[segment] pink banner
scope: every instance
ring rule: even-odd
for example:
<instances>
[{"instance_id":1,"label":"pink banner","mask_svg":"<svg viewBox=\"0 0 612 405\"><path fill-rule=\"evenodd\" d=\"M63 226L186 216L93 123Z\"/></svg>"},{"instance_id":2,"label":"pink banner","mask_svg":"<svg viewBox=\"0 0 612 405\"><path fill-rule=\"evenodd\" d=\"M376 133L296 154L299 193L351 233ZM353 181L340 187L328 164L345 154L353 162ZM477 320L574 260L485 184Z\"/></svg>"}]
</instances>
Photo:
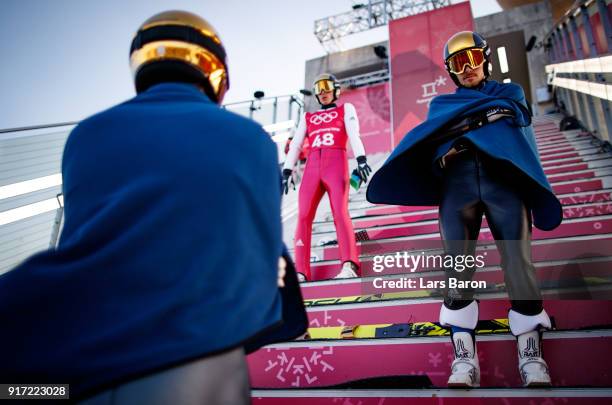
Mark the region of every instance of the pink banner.
<instances>
[{"instance_id":1,"label":"pink banner","mask_svg":"<svg viewBox=\"0 0 612 405\"><path fill-rule=\"evenodd\" d=\"M456 32L473 29L473 22L469 2L464 2L429 12L391 21L389 25L390 51L391 64L393 145L396 146L407 133L426 118L430 100L437 95L454 91L455 86L444 68L443 53L445 42Z\"/></svg>"},{"instance_id":2,"label":"pink banner","mask_svg":"<svg viewBox=\"0 0 612 405\"><path fill-rule=\"evenodd\" d=\"M346 90L342 92L341 99L341 103L350 103L354 105L356 110L360 125L360 133L363 144L367 154L390 151L392 147L390 133L390 111L389 88L388 83L382 83L350 90Z\"/></svg>"}]
</instances>

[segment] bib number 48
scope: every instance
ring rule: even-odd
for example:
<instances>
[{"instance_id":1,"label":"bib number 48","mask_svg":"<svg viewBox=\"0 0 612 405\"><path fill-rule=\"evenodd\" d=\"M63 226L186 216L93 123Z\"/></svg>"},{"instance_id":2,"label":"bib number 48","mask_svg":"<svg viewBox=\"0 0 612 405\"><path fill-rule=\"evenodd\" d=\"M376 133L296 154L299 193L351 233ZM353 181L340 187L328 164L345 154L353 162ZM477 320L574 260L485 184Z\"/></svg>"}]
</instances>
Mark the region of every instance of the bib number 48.
<instances>
[{"instance_id":1,"label":"bib number 48","mask_svg":"<svg viewBox=\"0 0 612 405\"><path fill-rule=\"evenodd\" d=\"M312 144L312 147L330 146L334 145L334 138L333 134L329 133L324 133L326 134L320 134L315 137L315 139Z\"/></svg>"}]
</instances>

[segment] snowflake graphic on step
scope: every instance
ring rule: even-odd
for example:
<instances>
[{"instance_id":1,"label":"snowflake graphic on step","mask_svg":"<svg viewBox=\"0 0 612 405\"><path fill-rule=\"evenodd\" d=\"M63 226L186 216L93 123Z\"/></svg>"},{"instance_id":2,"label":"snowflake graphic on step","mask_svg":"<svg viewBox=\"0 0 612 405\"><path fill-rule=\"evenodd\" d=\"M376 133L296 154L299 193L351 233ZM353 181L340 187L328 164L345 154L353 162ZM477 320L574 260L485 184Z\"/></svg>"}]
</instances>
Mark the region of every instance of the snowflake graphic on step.
<instances>
[{"instance_id":1,"label":"snowflake graphic on step","mask_svg":"<svg viewBox=\"0 0 612 405\"><path fill-rule=\"evenodd\" d=\"M317 347L307 348L312 351L304 356L302 349L267 349L268 353L276 351L276 356L268 360L268 364L264 370L267 373L274 373L277 380L285 383L289 382L292 387L297 388L311 385L318 380L317 374L334 372L335 368L329 361L329 357L333 355L333 347ZM300 352L300 355L291 355L292 352Z\"/></svg>"},{"instance_id":2,"label":"snowflake graphic on step","mask_svg":"<svg viewBox=\"0 0 612 405\"><path fill-rule=\"evenodd\" d=\"M333 347L308 347L311 351L308 355L296 356L290 354L302 350L300 349L276 349L268 348L267 353L276 353L275 357L269 360L264 371L276 374L276 379L284 383L289 382L291 386L296 388L310 385L316 382L318 379L317 375L321 373L333 372L335 368L330 362L330 358L333 354ZM338 326L345 326L346 322L329 314L334 312L332 311L323 310L322 317L314 317L309 324L310 327Z\"/></svg>"},{"instance_id":3,"label":"snowflake graphic on step","mask_svg":"<svg viewBox=\"0 0 612 405\"><path fill-rule=\"evenodd\" d=\"M442 354L439 352L434 353L430 352L429 354L428 352L428 362L433 365L434 368L438 367L438 366L442 361L441 356L442 358Z\"/></svg>"},{"instance_id":4,"label":"snowflake graphic on step","mask_svg":"<svg viewBox=\"0 0 612 405\"><path fill-rule=\"evenodd\" d=\"M596 205L590 206L586 206L568 207L564 208L564 218L571 218L590 217L600 215L604 215L612 213L612 205L608 203L601 203ZM579 204L592 203L592 201L583 201L579 202L575 202L574 204Z\"/></svg>"},{"instance_id":5,"label":"snowflake graphic on step","mask_svg":"<svg viewBox=\"0 0 612 405\"><path fill-rule=\"evenodd\" d=\"M340 326L344 327L347 323L340 318L331 316L327 310L322 311L323 315L323 323L319 322L319 317L314 317L309 323L309 327L314 327L335 326Z\"/></svg>"},{"instance_id":6,"label":"snowflake graphic on step","mask_svg":"<svg viewBox=\"0 0 612 405\"><path fill-rule=\"evenodd\" d=\"M612 201L612 193L592 193L584 195L564 197L560 199L563 205L573 205L593 203L597 202L601 202Z\"/></svg>"}]
</instances>

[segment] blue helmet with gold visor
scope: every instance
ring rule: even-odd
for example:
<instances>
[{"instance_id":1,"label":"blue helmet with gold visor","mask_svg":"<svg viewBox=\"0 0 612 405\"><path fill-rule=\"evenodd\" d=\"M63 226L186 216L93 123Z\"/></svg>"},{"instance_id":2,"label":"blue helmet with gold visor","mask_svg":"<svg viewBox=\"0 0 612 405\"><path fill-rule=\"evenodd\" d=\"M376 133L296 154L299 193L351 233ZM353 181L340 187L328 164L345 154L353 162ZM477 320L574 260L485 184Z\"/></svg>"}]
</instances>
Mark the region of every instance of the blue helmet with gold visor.
<instances>
[{"instance_id":1,"label":"blue helmet with gold visor","mask_svg":"<svg viewBox=\"0 0 612 405\"><path fill-rule=\"evenodd\" d=\"M462 31L453 35L446 43L444 49L444 59L446 69L457 86L461 85L456 75L464 72L466 66L470 66L470 68L475 69L484 64L484 70L485 78L489 77L491 70L490 56L491 52L488 43L480 34L470 31Z\"/></svg>"},{"instance_id":2,"label":"blue helmet with gold visor","mask_svg":"<svg viewBox=\"0 0 612 405\"><path fill-rule=\"evenodd\" d=\"M319 104L322 104L319 98L319 95L324 92L333 92L333 99L332 103L337 100L340 92L340 85L336 77L332 74L327 73L323 73L315 78L313 85L313 92Z\"/></svg>"},{"instance_id":3,"label":"blue helmet with gold visor","mask_svg":"<svg viewBox=\"0 0 612 405\"><path fill-rule=\"evenodd\" d=\"M139 93L156 84L169 81L194 83L202 88L214 102L221 104L224 96L229 87L229 79L226 53L219 36L213 27L205 20L197 15L185 11L173 10L157 14L145 21L138 30L133 39L130 50L130 62L137 92Z\"/></svg>"}]
</instances>

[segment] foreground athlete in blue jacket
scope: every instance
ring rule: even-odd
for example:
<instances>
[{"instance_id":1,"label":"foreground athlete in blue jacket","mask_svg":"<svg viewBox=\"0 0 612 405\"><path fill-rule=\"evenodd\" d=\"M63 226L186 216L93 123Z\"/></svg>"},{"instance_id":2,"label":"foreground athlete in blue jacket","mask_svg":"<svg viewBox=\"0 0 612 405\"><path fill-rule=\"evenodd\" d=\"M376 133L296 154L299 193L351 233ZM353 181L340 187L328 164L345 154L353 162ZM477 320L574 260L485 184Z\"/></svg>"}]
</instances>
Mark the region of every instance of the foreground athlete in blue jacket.
<instances>
[{"instance_id":1,"label":"foreground athlete in blue jacket","mask_svg":"<svg viewBox=\"0 0 612 405\"><path fill-rule=\"evenodd\" d=\"M295 272L289 260L284 289L278 286L279 259L283 254L280 209L281 190L276 147L260 125L219 108L228 84L225 50L213 28L196 15L179 11L161 13L146 21L136 34L131 47L131 62L138 96L83 121L71 132L65 148L62 167L65 202L65 223L58 249L36 255L0 278L0 381L7 383L70 383L71 399L91 398L85 403L107 404L158 404L250 403L245 352L274 341L290 339L305 332L306 319Z\"/></svg>"},{"instance_id":2,"label":"foreground athlete in blue jacket","mask_svg":"<svg viewBox=\"0 0 612 405\"><path fill-rule=\"evenodd\" d=\"M518 342L519 370L525 386L550 385L550 376L541 351L541 329L551 327L550 320L544 309L531 257L531 238L532 214L535 227L546 230L554 229L561 222L562 212L560 203L553 193L541 166L531 125L531 115L521 87L515 84L503 84L488 80L490 50L484 38L476 33L465 31L451 36L445 47L445 63L451 77L458 87L454 94L441 95L432 100L427 120L407 134L384 165L373 177L367 191L369 202L411 205L439 205L440 230L447 254L453 256L474 255L483 213L500 251L506 286L511 300L509 315L510 328ZM474 290L450 288L446 293L440 316L440 324L450 326L455 355L448 384L454 387L477 387L481 382L474 332L478 319L478 305L473 296ZM449 269L446 280L470 281L475 270L473 266L465 271Z\"/></svg>"}]
</instances>

